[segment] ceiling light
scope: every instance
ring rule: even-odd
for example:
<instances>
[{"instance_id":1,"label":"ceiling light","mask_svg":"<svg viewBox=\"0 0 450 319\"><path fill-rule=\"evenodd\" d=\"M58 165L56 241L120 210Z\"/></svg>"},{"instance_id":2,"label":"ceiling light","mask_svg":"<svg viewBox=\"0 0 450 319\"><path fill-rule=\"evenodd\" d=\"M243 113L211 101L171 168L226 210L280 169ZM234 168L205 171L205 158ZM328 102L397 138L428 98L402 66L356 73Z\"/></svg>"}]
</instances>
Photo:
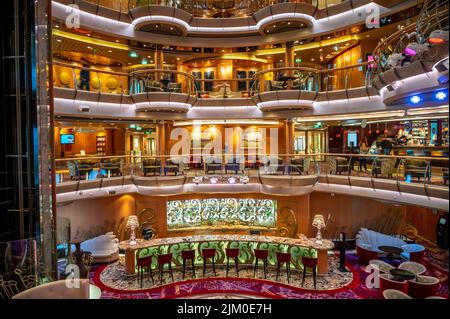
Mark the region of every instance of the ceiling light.
<instances>
[{"instance_id":1,"label":"ceiling light","mask_svg":"<svg viewBox=\"0 0 450 319\"><path fill-rule=\"evenodd\" d=\"M112 50L108 50L109 53L112 53Z\"/></svg>"},{"instance_id":2,"label":"ceiling light","mask_svg":"<svg viewBox=\"0 0 450 319\"><path fill-rule=\"evenodd\" d=\"M60 43L62 40L60 39L56 39L56 41Z\"/></svg>"},{"instance_id":3,"label":"ceiling light","mask_svg":"<svg viewBox=\"0 0 450 319\"><path fill-rule=\"evenodd\" d=\"M116 43L119 43L119 40L115 40Z\"/></svg>"},{"instance_id":4,"label":"ceiling light","mask_svg":"<svg viewBox=\"0 0 450 319\"><path fill-rule=\"evenodd\" d=\"M314 61L316 59L312 58L311 57L311 61Z\"/></svg>"},{"instance_id":5,"label":"ceiling light","mask_svg":"<svg viewBox=\"0 0 450 319\"><path fill-rule=\"evenodd\" d=\"M175 28L171 27L170 26L170 30L173 30Z\"/></svg>"},{"instance_id":6,"label":"ceiling light","mask_svg":"<svg viewBox=\"0 0 450 319\"><path fill-rule=\"evenodd\" d=\"M320 47L319 52L322 52L324 50L321 48Z\"/></svg>"},{"instance_id":7,"label":"ceiling light","mask_svg":"<svg viewBox=\"0 0 450 319\"><path fill-rule=\"evenodd\" d=\"M441 91L439 93L438 91L435 95L435 98L440 101L441 101L447 98L447 94L445 92Z\"/></svg>"},{"instance_id":8,"label":"ceiling light","mask_svg":"<svg viewBox=\"0 0 450 319\"><path fill-rule=\"evenodd\" d=\"M420 103L422 99L421 98L419 95L415 95L411 97L410 100L411 103L416 104Z\"/></svg>"},{"instance_id":9,"label":"ceiling light","mask_svg":"<svg viewBox=\"0 0 450 319\"><path fill-rule=\"evenodd\" d=\"M289 25L292 23L290 22L286 23Z\"/></svg>"},{"instance_id":10,"label":"ceiling light","mask_svg":"<svg viewBox=\"0 0 450 319\"><path fill-rule=\"evenodd\" d=\"M87 46L87 49L92 49L92 47L91 46Z\"/></svg>"},{"instance_id":11,"label":"ceiling light","mask_svg":"<svg viewBox=\"0 0 450 319\"><path fill-rule=\"evenodd\" d=\"M87 37L90 37L92 35L89 33L85 35L89 36Z\"/></svg>"}]
</instances>

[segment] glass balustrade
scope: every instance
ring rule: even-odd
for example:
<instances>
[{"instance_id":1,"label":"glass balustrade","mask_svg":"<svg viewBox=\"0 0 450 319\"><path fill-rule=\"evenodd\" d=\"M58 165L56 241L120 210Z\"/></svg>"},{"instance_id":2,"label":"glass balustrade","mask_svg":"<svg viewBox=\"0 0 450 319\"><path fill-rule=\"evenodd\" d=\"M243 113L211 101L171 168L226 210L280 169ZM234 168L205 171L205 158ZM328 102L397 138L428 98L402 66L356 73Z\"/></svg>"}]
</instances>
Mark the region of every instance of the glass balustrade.
<instances>
[{"instance_id":1,"label":"glass balustrade","mask_svg":"<svg viewBox=\"0 0 450 319\"><path fill-rule=\"evenodd\" d=\"M222 154L198 157L194 155L162 156L96 156L60 159L56 159L56 178L57 184L72 183L84 183L104 179L139 177L146 177L152 179L163 179L167 177L178 179L183 183L204 184L245 184L253 182L259 183L259 178L266 176L290 177L341 176L367 178L371 180L376 179L385 179L414 184L444 186L448 184L448 157L404 156L369 154L341 154L335 153L299 154L270 154L247 153L238 155Z\"/></svg>"}]
</instances>

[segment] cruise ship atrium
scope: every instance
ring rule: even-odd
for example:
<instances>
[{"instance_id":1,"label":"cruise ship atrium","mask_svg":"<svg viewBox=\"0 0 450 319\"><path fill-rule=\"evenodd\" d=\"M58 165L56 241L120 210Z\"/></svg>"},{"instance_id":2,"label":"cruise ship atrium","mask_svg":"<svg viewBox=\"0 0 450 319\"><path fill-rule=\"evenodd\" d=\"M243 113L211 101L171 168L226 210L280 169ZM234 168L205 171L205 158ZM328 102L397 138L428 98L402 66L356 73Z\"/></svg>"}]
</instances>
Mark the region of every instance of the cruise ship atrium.
<instances>
[{"instance_id":1,"label":"cruise ship atrium","mask_svg":"<svg viewBox=\"0 0 450 319\"><path fill-rule=\"evenodd\" d=\"M449 1L432 0L187 0L6 0L1 14L2 92L0 135L0 299L430 299L449 298L449 152Z\"/></svg>"}]
</instances>

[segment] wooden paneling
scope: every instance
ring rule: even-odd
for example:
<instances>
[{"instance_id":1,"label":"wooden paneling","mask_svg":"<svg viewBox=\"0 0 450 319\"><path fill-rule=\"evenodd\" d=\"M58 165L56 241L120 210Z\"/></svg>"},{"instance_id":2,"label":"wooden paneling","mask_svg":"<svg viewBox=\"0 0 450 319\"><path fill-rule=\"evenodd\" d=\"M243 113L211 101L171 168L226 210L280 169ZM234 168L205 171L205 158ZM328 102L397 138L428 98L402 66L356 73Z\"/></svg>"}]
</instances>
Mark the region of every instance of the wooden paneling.
<instances>
[{"instance_id":1,"label":"wooden paneling","mask_svg":"<svg viewBox=\"0 0 450 319\"><path fill-rule=\"evenodd\" d=\"M337 238L341 231L346 232L348 238L354 238L356 234L361 227L365 227L388 234L398 234L404 232L406 224L406 211L405 206L377 201L373 199L336 194L316 192L310 194L310 224L312 224L312 220L315 214L323 214L326 220L331 213L331 219L324 233L324 237L329 238ZM317 230L310 228L309 236L314 236Z\"/></svg>"},{"instance_id":2,"label":"wooden paneling","mask_svg":"<svg viewBox=\"0 0 450 319\"><path fill-rule=\"evenodd\" d=\"M436 242L436 229L438 221L441 215L446 215L448 218L448 212L439 211L428 208L413 206L409 204L406 208L407 216L407 222L416 228L419 235L433 242Z\"/></svg>"}]
</instances>

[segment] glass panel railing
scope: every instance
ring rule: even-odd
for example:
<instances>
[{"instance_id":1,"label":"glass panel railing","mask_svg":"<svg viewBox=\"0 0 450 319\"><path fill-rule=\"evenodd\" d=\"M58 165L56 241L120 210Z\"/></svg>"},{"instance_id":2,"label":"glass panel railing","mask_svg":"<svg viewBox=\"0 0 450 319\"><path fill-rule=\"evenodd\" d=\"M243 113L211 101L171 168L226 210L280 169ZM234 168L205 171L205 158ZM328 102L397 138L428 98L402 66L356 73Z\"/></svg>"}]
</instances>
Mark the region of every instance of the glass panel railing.
<instances>
[{"instance_id":1,"label":"glass panel railing","mask_svg":"<svg viewBox=\"0 0 450 319\"><path fill-rule=\"evenodd\" d=\"M192 154L172 156L139 156L135 155L123 156L110 156L92 157L88 160L82 158L62 159L56 159L57 184L72 182L82 183L98 180L103 180L136 176L140 177L157 178L170 176L177 177L185 177L185 182L194 183L245 183L262 176L289 176L293 177L322 176L343 176L373 179L385 179L414 184L443 186L448 184L448 157L401 156L372 154L348 154L328 153L306 154L264 154L246 152L242 154L224 154L210 155Z\"/></svg>"},{"instance_id":2,"label":"glass panel railing","mask_svg":"<svg viewBox=\"0 0 450 319\"><path fill-rule=\"evenodd\" d=\"M55 61L53 63L53 77L54 87L58 87L78 90L96 92L114 94L128 94L128 75L127 73L104 70L93 68L86 66L78 66Z\"/></svg>"},{"instance_id":3,"label":"glass panel railing","mask_svg":"<svg viewBox=\"0 0 450 319\"><path fill-rule=\"evenodd\" d=\"M193 96L197 96L196 86L194 84L195 78L194 76L180 71L159 69L138 69L130 72L130 94L136 94L150 92L158 92L181 93Z\"/></svg>"},{"instance_id":4,"label":"glass panel railing","mask_svg":"<svg viewBox=\"0 0 450 319\"><path fill-rule=\"evenodd\" d=\"M325 9L343 2L343 0L233 0L227 1L205 0L190 0L186 1L176 0L130 0L128 5L130 10L140 7L147 6L164 6L182 9L195 17L208 18L220 18L241 17L250 16L256 12L266 7L282 3L304 3L309 4L320 9Z\"/></svg>"},{"instance_id":5,"label":"glass panel railing","mask_svg":"<svg viewBox=\"0 0 450 319\"><path fill-rule=\"evenodd\" d=\"M371 85L372 71L372 61L364 63L330 69L317 69L305 67L285 67L266 70L256 73L253 78L253 85L250 94L251 95L274 91L297 91L322 92L327 92L357 88L362 87L366 87Z\"/></svg>"}]
</instances>

